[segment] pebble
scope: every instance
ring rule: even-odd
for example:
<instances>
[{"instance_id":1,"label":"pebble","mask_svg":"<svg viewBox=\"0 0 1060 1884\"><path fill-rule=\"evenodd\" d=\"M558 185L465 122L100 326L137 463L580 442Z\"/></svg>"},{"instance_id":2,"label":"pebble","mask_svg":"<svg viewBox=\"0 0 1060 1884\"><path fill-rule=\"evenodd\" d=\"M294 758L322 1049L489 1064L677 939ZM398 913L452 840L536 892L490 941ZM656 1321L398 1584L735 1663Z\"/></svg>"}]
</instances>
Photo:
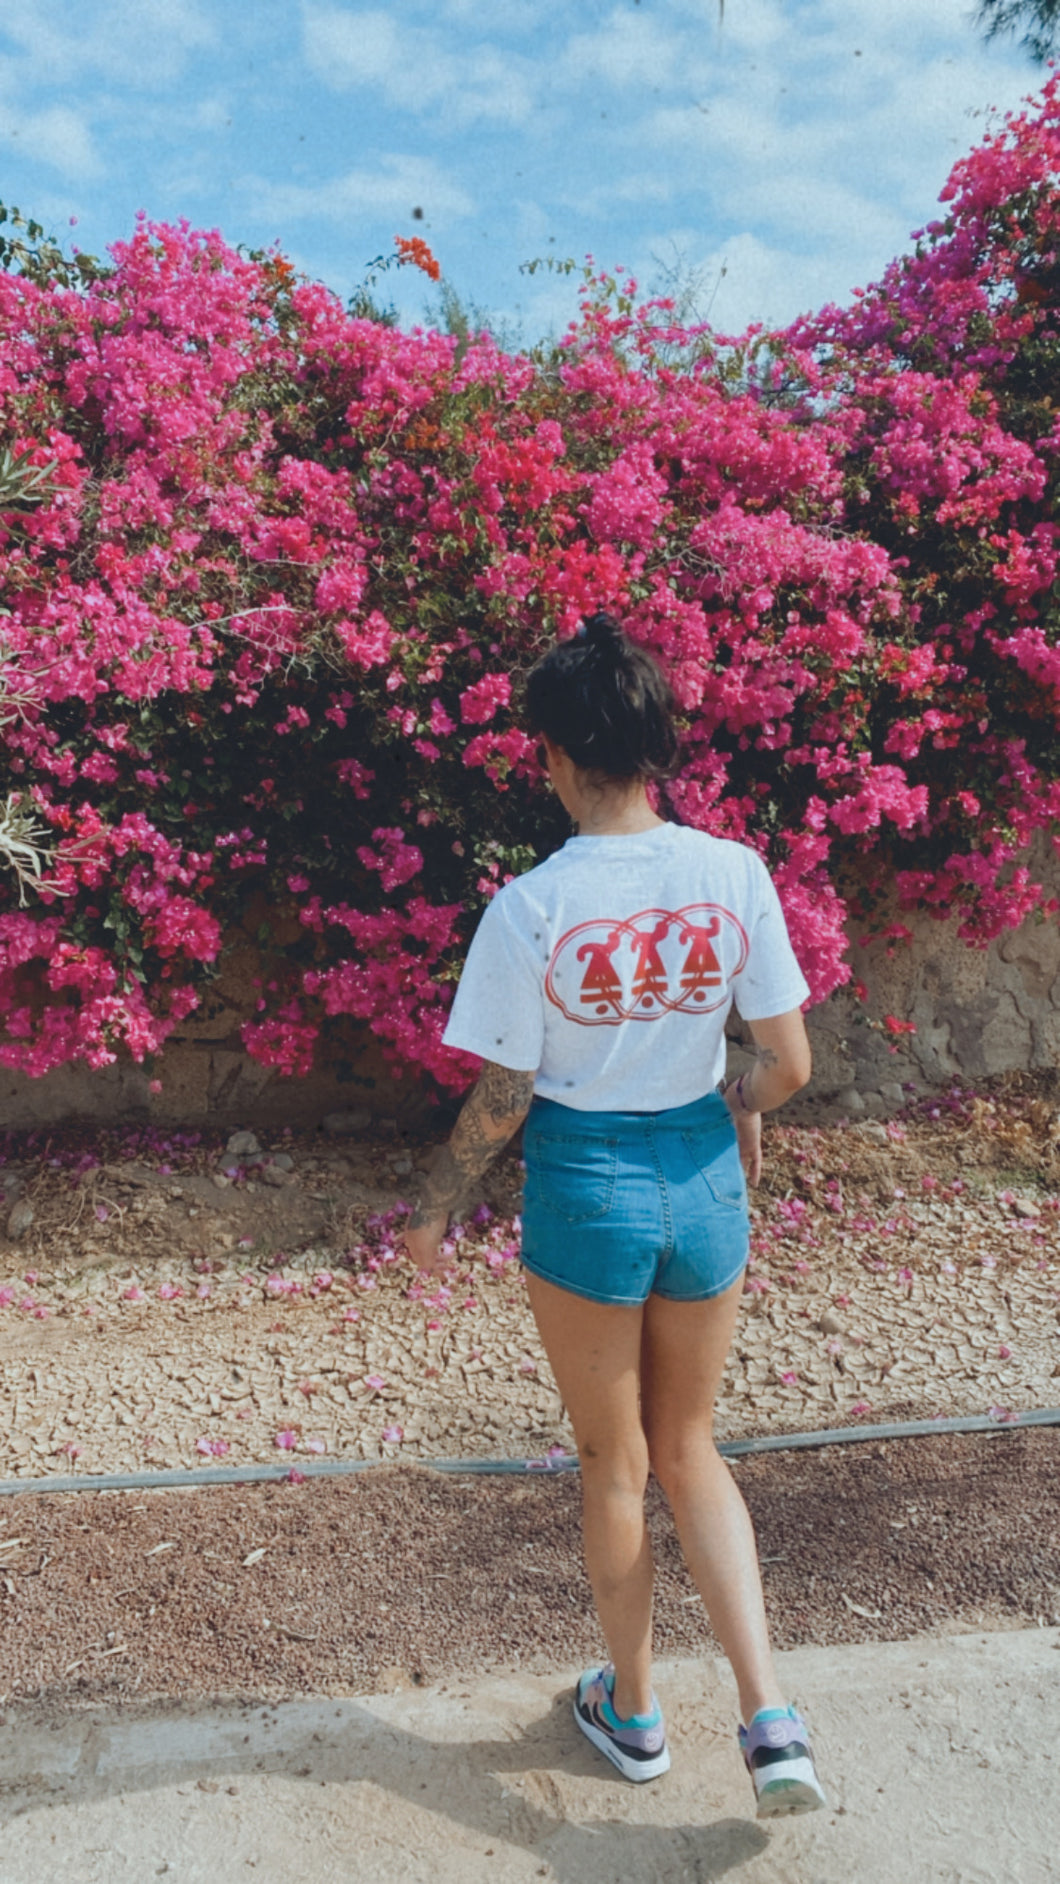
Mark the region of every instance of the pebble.
<instances>
[{"instance_id":1,"label":"pebble","mask_svg":"<svg viewBox=\"0 0 1060 1884\"><path fill-rule=\"evenodd\" d=\"M257 1137L251 1130L241 1130L231 1134L226 1147L226 1155L242 1158L259 1156L261 1152L261 1147Z\"/></svg>"},{"instance_id":2,"label":"pebble","mask_svg":"<svg viewBox=\"0 0 1060 1884\"><path fill-rule=\"evenodd\" d=\"M216 1172L212 1174L212 1183L219 1189L224 1189L229 1187L230 1179L221 1172Z\"/></svg>"},{"instance_id":3,"label":"pebble","mask_svg":"<svg viewBox=\"0 0 1060 1884\"><path fill-rule=\"evenodd\" d=\"M330 1137L352 1136L366 1130L371 1123L371 1115L365 1108L348 1111L338 1111L327 1114L322 1121L322 1129Z\"/></svg>"},{"instance_id":4,"label":"pebble","mask_svg":"<svg viewBox=\"0 0 1060 1884\"><path fill-rule=\"evenodd\" d=\"M826 1310L819 1318L817 1325L820 1330L827 1334L842 1334L846 1332L846 1323L843 1317L832 1310Z\"/></svg>"},{"instance_id":5,"label":"pebble","mask_svg":"<svg viewBox=\"0 0 1060 1884\"><path fill-rule=\"evenodd\" d=\"M890 1141L885 1126L875 1121L869 1121L855 1125L852 1129L861 1137L882 1145L889 1145Z\"/></svg>"},{"instance_id":6,"label":"pebble","mask_svg":"<svg viewBox=\"0 0 1060 1884\"><path fill-rule=\"evenodd\" d=\"M261 1178L264 1183L274 1188L284 1188L293 1182L293 1173L281 1168L275 1164L271 1164L264 1167L261 1173Z\"/></svg>"}]
</instances>

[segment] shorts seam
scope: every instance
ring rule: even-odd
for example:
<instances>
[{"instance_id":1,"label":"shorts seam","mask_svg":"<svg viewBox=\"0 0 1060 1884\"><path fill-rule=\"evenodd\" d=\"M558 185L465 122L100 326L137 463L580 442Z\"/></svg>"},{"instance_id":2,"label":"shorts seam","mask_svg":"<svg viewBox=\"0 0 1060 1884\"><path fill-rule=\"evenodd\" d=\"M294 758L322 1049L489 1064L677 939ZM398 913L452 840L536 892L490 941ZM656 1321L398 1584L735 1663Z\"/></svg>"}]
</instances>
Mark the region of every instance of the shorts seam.
<instances>
[{"instance_id":1,"label":"shorts seam","mask_svg":"<svg viewBox=\"0 0 1060 1884\"><path fill-rule=\"evenodd\" d=\"M568 1279L552 1274L543 1268L521 1256L521 1265L532 1274L567 1292L602 1305L615 1306L643 1307L648 1298L647 1295L630 1298L607 1296L588 1289L574 1286Z\"/></svg>"},{"instance_id":2,"label":"shorts seam","mask_svg":"<svg viewBox=\"0 0 1060 1884\"><path fill-rule=\"evenodd\" d=\"M676 1302L693 1302L713 1300L726 1292L746 1269L748 1265L748 1258L744 1257L738 1266L723 1283L704 1293L689 1295L672 1294L662 1289L653 1288L652 1293L658 1295L663 1299Z\"/></svg>"}]
</instances>

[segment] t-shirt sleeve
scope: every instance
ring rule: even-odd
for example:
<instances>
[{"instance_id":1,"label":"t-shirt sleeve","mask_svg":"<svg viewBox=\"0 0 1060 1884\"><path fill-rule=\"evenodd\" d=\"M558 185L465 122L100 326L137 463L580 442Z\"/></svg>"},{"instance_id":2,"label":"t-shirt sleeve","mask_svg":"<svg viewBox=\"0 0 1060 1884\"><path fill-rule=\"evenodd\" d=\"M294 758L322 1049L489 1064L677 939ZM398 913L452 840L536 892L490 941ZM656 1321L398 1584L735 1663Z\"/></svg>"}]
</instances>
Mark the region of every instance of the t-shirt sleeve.
<instances>
[{"instance_id":1,"label":"t-shirt sleeve","mask_svg":"<svg viewBox=\"0 0 1060 1884\"><path fill-rule=\"evenodd\" d=\"M778 894L764 864L755 856L754 861L755 915L748 932L748 957L744 968L733 982L734 1004L744 1020L766 1019L795 1010L808 998L810 991L792 948Z\"/></svg>"},{"instance_id":2,"label":"t-shirt sleeve","mask_svg":"<svg viewBox=\"0 0 1060 1884\"><path fill-rule=\"evenodd\" d=\"M541 1063L544 1038L544 970L532 943L520 931L517 912L510 909L502 891L486 909L472 941L443 1036L443 1044L470 1052L514 1071L537 1071Z\"/></svg>"}]
</instances>

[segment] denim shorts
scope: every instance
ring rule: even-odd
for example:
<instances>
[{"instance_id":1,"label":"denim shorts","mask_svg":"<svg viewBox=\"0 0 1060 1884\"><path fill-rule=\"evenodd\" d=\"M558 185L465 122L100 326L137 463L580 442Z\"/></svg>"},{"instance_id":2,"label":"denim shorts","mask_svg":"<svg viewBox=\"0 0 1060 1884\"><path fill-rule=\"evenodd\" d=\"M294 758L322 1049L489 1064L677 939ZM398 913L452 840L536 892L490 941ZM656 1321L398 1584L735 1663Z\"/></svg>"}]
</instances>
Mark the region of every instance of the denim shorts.
<instances>
[{"instance_id":1,"label":"denim shorts","mask_svg":"<svg viewBox=\"0 0 1060 1884\"><path fill-rule=\"evenodd\" d=\"M524 1130L526 1178L522 1225L522 1262L531 1273L590 1300L617 1305L641 1305L652 1292L670 1300L705 1300L725 1292L746 1266L749 1240L747 1193L732 1118L722 1096L712 1092L688 1105L655 1113L585 1112L540 1097L533 1100Z\"/></svg>"}]
</instances>

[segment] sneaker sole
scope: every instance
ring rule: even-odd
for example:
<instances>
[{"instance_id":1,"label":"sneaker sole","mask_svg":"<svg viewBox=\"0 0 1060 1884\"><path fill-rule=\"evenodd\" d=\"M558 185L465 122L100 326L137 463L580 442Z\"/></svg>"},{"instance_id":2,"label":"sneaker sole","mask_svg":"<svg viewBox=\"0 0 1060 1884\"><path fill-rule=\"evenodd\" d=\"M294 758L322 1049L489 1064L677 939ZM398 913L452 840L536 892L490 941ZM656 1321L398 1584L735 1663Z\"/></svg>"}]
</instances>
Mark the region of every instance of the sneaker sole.
<instances>
[{"instance_id":1,"label":"sneaker sole","mask_svg":"<svg viewBox=\"0 0 1060 1884\"><path fill-rule=\"evenodd\" d=\"M757 1799L757 1818L762 1819L799 1815L826 1807L827 1802L822 1792L807 1781L795 1780L786 1781L778 1780L767 1786Z\"/></svg>"},{"instance_id":2,"label":"sneaker sole","mask_svg":"<svg viewBox=\"0 0 1060 1884\"><path fill-rule=\"evenodd\" d=\"M625 1778L633 1783L644 1783L662 1775L670 1768L671 1760L668 1748L664 1746L662 1752L653 1759L641 1761L630 1760L609 1736L582 1716L575 1699L573 1711L577 1725L590 1742L612 1762Z\"/></svg>"}]
</instances>

